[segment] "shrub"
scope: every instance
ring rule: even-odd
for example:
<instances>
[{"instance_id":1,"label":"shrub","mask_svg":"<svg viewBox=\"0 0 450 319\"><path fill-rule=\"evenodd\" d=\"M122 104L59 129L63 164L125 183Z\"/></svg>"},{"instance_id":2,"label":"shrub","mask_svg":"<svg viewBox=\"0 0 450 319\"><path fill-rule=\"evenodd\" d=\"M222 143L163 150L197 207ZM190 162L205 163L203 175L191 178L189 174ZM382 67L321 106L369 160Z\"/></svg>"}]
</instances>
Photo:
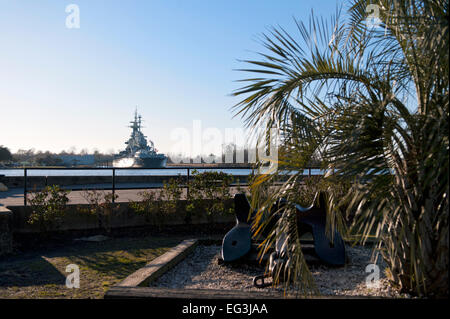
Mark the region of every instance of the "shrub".
<instances>
[{"instance_id":1,"label":"shrub","mask_svg":"<svg viewBox=\"0 0 450 319\"><path fill-rule=\"evenodd\" d=\"M110 193L106 193L103 191L91 190L89 191L87 190L82 193L82 195L88 203L88 207L80 207L77 209L81 212L91 214L96 216L98 223L98 227L105 230L106 232L110 232L111 226L111 216L119 207L113 203L113 198L117 200L118 195Z\"/></svg>"},{"instance_id":2,"label":"shrub","mask_svg":"<svg viewBox=\"0 0 450 319\"><path fill-rule=\"evenodd\" d=\"M47 232L51 230L54 230L60 227L62 222L62 218L66 211L66 205L69 201L68 196L69 191L63 190L58 185L46 186L43 190L34 193L28 201L30 204L32 212L27 223L34 224L39 224L39 229L43 232Z\"/></svg>"},{"instance_id":3,"label":"shrub","mask_svg":"<svg viewBox=\"0 0 450 319\"><path fill-rule=\"evenodd\" d=\"M170 179L168 183L164 183L163 188L158 190L158 192L152 190L148 190L137 193L141 198L141 200L137 202L132 201L128 204L136 213L145 217L146 221L151 222L160 227L166 222L168 215L176 213L183 191L183 187L180 179L176 178L177 179Z\"/></svg>"},{"instance_id":4,"label":"shrub","mask_svg":"<svg viewBox=\"0 0 450 319\"><path fill-rule=\"evenodd\" d=\"M233 213L233 208L228 206L226 203L231 198L230 187L233 181L232 175L221 172L203 172L201 173L194 169L193 174L193 178L190 182L189 187L189 194L188 203L186 207L188 214L195 214L199 215L206 214L208 221L212 222L215 214L226 213Z\"/></svg>"}]
</instances>

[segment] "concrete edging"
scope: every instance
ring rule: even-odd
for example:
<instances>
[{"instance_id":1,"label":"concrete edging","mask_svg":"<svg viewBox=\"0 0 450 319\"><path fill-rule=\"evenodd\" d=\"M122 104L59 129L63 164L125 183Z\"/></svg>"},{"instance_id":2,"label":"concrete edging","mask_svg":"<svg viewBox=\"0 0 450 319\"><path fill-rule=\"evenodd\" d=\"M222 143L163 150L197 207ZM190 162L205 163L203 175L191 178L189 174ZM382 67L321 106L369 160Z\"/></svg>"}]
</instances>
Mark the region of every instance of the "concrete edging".
<instances>
[{"instance_id":1,"label":"concrete edging","mask_svg":"<svg viewBox=\"0 0 450 319\"><path fill-rule=\"evenodd\" d=\"M178 245L162 255L156 258L146 265L130 275L114 287L137 287L148 286L149 283L155 280L182 260L198 245L198 239L188 239L190 240L185 240Z\"/></svg>"}]
</instances>

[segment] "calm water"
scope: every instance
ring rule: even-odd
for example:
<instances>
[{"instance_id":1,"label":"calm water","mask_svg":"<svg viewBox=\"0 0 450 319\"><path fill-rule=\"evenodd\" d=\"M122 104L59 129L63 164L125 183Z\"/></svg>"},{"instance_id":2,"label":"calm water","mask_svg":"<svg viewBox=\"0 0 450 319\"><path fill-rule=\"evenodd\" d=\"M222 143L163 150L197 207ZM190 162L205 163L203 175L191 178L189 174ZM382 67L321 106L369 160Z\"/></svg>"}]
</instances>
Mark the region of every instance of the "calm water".
<instances>
[{"instance_id":1,"label":"calm water","mask_svg":"<svg viewBox=\"0 0 450 319\"><path fill-rule=\"evenodd\" d=\"M51 169L32 169L27 171L27 176L112 176L112 170L108 169L77 170ZM183 176L187 174L187 171L184 167L179 169L133 169L129 170L125 169L116 169L116 176L134 176L136 175L141 176L145 175L164 176L174 176L181 175ZM222 172L233 175L248 175L251 173L251 169L242 169L238 168L234 169L212 169L198 169L199 172L211 171ZM0 169L0 175L11 176L24 176L24 169ZM323 174L323 171L318 169L312 169L311 172L314 175L319 175ZM303 172L306 176L308 173L308 169ZM189 174L192 174L193 169L191 169Z\"/></svg>"}]
</instances>

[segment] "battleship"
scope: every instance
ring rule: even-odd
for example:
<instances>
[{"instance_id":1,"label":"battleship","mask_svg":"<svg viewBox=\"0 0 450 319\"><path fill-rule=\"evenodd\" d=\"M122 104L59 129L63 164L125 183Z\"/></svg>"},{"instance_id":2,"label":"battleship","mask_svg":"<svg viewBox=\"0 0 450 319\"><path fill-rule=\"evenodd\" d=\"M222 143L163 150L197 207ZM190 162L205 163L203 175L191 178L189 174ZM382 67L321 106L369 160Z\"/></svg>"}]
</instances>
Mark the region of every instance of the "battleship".
<instances>
[{"instance_id":1,"label":"battleship","mask_svg":"<svg viewBox=\"0 0 450 319\"><path fill-rule=\"evenodd\" d=\"M164 168L167 162L167 158L164 154L158 153L154 146L154 143L149 139L147 143L147 138L141 131L142 126L141 125L142 117L138 114L136 109L134 120L129 123L133 124L129 126L132 130L131 137L124 143L127 144L126 148L114 157L113 163L113 167L129 167L152 168Z\"/></svg>"}]
</instances>

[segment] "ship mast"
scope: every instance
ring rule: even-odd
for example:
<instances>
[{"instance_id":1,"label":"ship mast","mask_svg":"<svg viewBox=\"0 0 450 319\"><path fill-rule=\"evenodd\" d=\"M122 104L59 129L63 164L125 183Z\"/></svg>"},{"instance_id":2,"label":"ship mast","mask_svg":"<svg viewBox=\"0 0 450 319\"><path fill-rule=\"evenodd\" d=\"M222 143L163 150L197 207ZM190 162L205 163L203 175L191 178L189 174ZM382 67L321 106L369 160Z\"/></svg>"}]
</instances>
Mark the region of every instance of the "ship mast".
<instances>
[{"instance_id":1,"label":"ship mast","mask_svg":"<svg viewBox=\"0 0 450 319\"><path fill-rule=\"evenodd\" d=\"M140 118L139 121L139 127L138 124L138 120L137 109L136 107L134 121L131 121L129 122L133 124L130 126L129 127L133 129L132 134L132 136L134 136L137 130L138 132L140 128Z\"/></svg>"}]
</instances>

